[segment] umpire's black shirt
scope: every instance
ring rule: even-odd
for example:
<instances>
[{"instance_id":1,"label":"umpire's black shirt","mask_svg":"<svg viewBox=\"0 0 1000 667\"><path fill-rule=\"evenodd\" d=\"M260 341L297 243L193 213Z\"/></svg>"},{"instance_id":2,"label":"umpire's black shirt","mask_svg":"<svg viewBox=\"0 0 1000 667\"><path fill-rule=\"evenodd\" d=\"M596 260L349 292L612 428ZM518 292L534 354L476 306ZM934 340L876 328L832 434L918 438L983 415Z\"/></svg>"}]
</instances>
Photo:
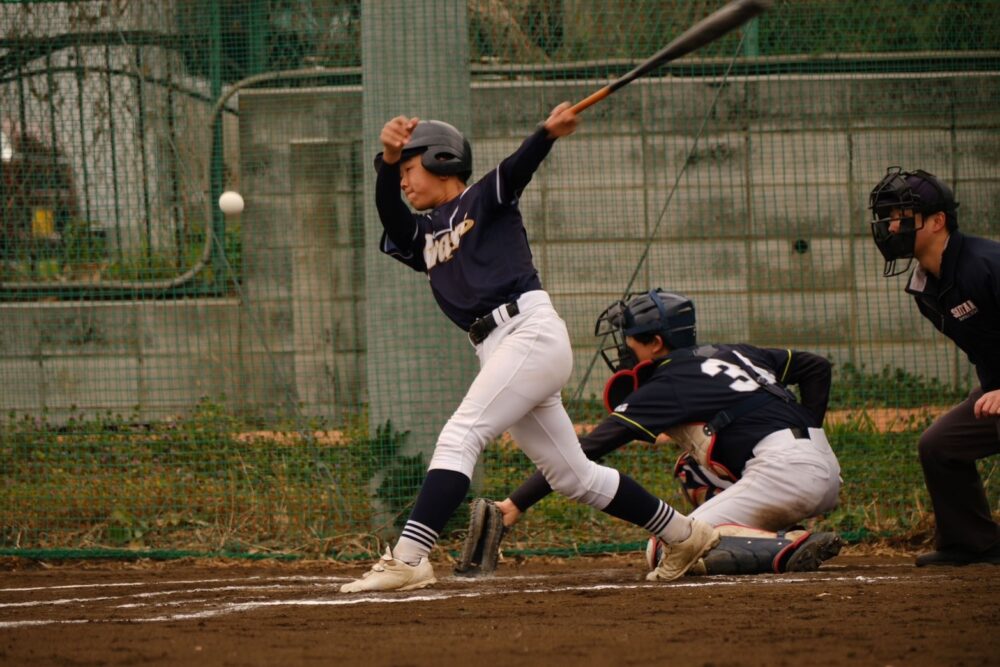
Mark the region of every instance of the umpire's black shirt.
<instances>
[{"instance_id":1,"label":"umpire's black shirt","mask_svg":"<svg viewBox=\"0 0 1000 667\"><path fill-rule=\"evenodd\" d=\"M950 236L943 254L939 279L918 266L911 275L905 291L914 295L920 312L940 331L955 342L975 366L983 391L990 391L1000 388L1000 243L954 231Z\"/></svg>"}]
</instances>

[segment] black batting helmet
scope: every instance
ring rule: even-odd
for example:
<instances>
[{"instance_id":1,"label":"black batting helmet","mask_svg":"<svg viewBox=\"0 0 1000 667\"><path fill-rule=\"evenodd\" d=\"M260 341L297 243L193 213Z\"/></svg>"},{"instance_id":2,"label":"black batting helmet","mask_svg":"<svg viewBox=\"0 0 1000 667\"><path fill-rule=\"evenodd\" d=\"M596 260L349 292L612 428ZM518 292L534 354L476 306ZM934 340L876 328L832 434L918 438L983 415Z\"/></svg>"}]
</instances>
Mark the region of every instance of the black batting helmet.
<instances>
[{"instance_id":1,"label":"black batting helmet","mask_svg":"<svg viewBox=\"0 0 1000 667\"><path fill-rule=\"evenodd\" d=\"M629 336L659 335L670 349L679 349L696 345L696 322L694 305L687 297L657 288L641 294L629 296L612 304L602 312L595 325L595 335L602 338L601 353L607 365L615 372L624 368L630 368L636 364L635 356L624 339Z\"/></svg>"},{"instance_id":2,"label":"black batting helmet","mask_svg":"<svg viewBox=\"0 0 1000 667\"><path fill-rule=\"evenodd\" d=\"M430 172L440 175L457 175L464 181L468 181L472 171L472 151L469 142L459 130L446 122L435 120L425 120L417 124L402 152L403 161L417 154L422 154L421 164ZM375 158L375 169L380 169L383 153L379 152Z\"/></svg>"}]
</instances>

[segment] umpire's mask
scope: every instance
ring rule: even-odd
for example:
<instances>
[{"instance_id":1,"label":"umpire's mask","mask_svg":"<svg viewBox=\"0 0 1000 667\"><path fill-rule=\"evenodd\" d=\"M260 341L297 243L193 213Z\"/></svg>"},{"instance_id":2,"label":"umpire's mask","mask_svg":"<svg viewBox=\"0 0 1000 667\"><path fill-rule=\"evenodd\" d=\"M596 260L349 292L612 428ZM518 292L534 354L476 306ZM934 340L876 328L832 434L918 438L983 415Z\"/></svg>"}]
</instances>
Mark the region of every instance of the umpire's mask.
<instances>
[{"instance_id":1,"label":"umpire's mask","mask_svg":"<svg viewBox=\"0 0 1000 667\"><path fill-rule=\"evenodd\" d=\"M949 218L951 228L957 225L955 210L958 206L950 189L934 176L921 170L906 172L897 166L888 168L887 173L871 192L869 199L869 208L872 212L871 229L874 241L885 261L883 275L887 277L903 274L911 266L914 256L917 231L923 227L923 220L929 215L944 211ZM895 265L898 259L907 259L906 264L900 268ZM895 232L890 230L890 226L898 220L898 226ZM921 222L918 228L916 221L917 214L921 214Z\"/></svg>"}]
</instances>

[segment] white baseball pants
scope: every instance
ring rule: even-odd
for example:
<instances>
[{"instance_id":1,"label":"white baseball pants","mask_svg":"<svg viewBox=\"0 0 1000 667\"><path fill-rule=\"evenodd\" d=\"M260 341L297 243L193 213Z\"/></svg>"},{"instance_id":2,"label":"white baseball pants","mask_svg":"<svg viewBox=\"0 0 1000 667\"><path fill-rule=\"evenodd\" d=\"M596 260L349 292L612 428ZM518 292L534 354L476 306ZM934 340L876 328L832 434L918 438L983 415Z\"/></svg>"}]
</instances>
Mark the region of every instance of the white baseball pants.
<instances>
[{"instance_id":1,"label":"white baseball pants","mask_svg":"<svg viewBox=\"0 0 1000 667\"><path fill-rule=\"evenodd\" d=\"M571 421L561 401L561 390L570 377L573 361L568 332L565 323L554 309L546 292L539 290L523 294L518 300L519 314L499 325L476 349L481 369L461 403L440 433L429 468L453 470L472 477L474 467L486 444L506 431L542 473L554 491L599 509L605 508L617 492L620 477L617 471L589 460L583 452Z\"/></svg>"},{"instance_id":2,"label":"white baseball pants","mask_svg":"<svg viewBox=\"0 0 1000 667\"><path fill-rule=\"evenodd\" d=\"M809 438L795 438L790 429L780 430L762 439L754 448L754 457L748 461L741 478L734 484L692 511L689 516L716 526L724 524L737 524L772 531L785 529L807 519L829 511L836 507L841 484L839 463L822 429L809 428Z\"/></svg>"}]
</instances>

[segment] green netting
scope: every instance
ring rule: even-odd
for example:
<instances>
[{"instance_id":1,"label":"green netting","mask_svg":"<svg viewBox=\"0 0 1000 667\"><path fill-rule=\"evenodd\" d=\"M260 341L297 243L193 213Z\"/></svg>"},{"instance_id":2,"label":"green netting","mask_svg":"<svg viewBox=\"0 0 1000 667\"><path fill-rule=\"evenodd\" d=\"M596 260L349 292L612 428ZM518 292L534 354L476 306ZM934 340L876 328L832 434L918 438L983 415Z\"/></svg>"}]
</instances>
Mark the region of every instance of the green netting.
<instances>
[{"instance_id":1,"label":"green netting","mask_svg":"<svg viewBox=\"0 0 1000 667\"><path fill-rule=\"evenodd\" d=\"M120 554L121 548L166 554L357 554L373 548L405 521L438 433L476 372L469 341L438 310L423 279L379 252L371 161L384 120L399 114L448 120L473 140L476 178L516 148L558 102L582 100L720 5L706 0L422 0L406 3L317 0L171 0L158 3L109 1L0 3L0 203L0 547L4 553ZM782 0L753 23L633 84L585 112L580 131L557 144L520 203L542 280L571 331L576 367L563 396L581 427L599 421L605 368L595 362L594 318L625 290L663 286L697 301L701 340L811 349L836 361L834 394L827 429L845 472L841 505L823 523L854 536L924 534L931 519L915 450L917 437L937 412L963 398L976 379L965 357L921 319L897 280L886 281L865 220L866 194L890 164L933 171L954 186L967 232L997 238L1000 219L1000 1L985 0L931 2ZM633 548L641 534L588 508L550 497L512 535L511 547L534 553ZM474 481L474 493L502 498L532 471L530 463L507 439L488 446ZM674 450L635 444L610 461L683 509L672 475ZM246 210L225 217L214 204L223 189L242 192ZM981 463L991 507L999 507L995 459Z\"/></svg>"}]
</instances>

